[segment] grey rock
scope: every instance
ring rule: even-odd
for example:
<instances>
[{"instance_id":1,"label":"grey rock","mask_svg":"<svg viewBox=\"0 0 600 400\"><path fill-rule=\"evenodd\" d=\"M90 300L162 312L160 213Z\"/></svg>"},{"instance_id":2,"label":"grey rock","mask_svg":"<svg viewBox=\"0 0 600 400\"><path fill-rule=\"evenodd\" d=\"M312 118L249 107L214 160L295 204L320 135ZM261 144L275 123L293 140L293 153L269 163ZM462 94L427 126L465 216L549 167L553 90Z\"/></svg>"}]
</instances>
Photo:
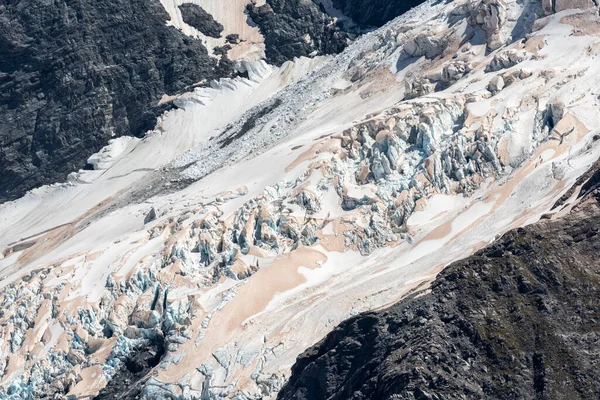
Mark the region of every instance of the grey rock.
<instances>
[{"instance_id":1,"label":"grey rock","mask_svg":"<svg viewBox=\"0 0 600 400\"><path fill-rule=\"evenodd\" d=\"M313 2L309 0L269 0L262 6L248 5L249 15L253 22L257 24L265 39L266 57L268 62L276 65L280 65L293 58L303 56L307 57L316 55L338 53L346 47L348 35L333 23L333 19L330 17Z\"/></svg>"},{"instance_id":2,"label":"grey rock","mask_svg":"<svg viewBox=\"0 0 600 400\"><path fill-rule=\"evenodd\" d=\"M215 38L219 38L224 28L221 24L214 19L212 15L205 11L203 8L196 4L188 3L178 5L184 22L196 29L205 35Z\"/></svg>"},{"instance_id":3,"label":"grey rock","mask_svg":"<svg viewBox=\"0 0 600 400\"><path fill-rule=\"evenodd\" d=\"M144 220L144 224L146 224L156 219L157 217L157 213L155 208L153 206L151 209L145 217Z\"/></svg>"},{"instance_id":4,"label":"grey rock","mask_svg":"<svg viewBox=\"0 0 600 400\"><path fill-rule=\"evenodd\" d=\"M350 18L356 23L364 27L377 26L381 26L397 16L424 2L421 0L332 0L332 4L336 9L341 10L344 14Z\"/></svg>"},{"instance_id":5,"label":"grey rock","mask_svg":"<svg viewBox=\"0 0 600 400\"><path fill-rule=\"evenodd\" d=\"M201 41L187 37L174 27L165 25L169 17L158 0L58 0L37 2L35 6L23 1L3 2L0 13L0 111L3 122L0 127L0 202L17 198L36 186L63 180L72 171L85 167L88 157L102 148L114 136L129 135L140 137L155 126L156 117L174 105L170 104L157 105L164 93L175 94L198 82L233 75L233 69L227 59L220 62L209 56Z\"/></svg>"}]
</instances>

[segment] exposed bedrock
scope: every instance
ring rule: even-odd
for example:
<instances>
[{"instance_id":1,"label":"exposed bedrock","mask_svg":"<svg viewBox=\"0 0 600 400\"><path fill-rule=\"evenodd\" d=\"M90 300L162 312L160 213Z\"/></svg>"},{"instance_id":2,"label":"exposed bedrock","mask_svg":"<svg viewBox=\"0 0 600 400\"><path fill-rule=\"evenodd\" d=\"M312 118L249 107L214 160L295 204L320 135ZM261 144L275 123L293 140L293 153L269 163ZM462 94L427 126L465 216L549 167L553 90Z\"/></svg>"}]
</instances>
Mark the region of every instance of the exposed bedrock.
<instances>
[{"instance_id":1,"label":"exposed bedrock","mask_svg":"<svg viewBox=\"0 0 600 400\"><path fill-rule=\"evenodd\" d=\"M158 365L165 351L164 347L163 338L160 334L148 339L144 340L125 357L114 377L95 399L98 400L109 400L113 399L126 400L139 398L143 388L143 384L148 380L146 376L152 368Z\"/></svg>"},{"instance_id":2,"label":"exposed bedrock","mask_svg":"<svg viewBox=\"0 0 600 400\"><path fill-rule=\"evenodd\" d=\"M221 33L224 29L223 25L215 20L212 15L196 4L185 3L179 6L182 16L184 22L189 25L195 28L205 35L215 38L221 37Z\"/></svg>"},{"instance_id":3,"label":"exposed bedrock","mask_svg":"<svg viewBox=\"0 0 600 400\"><path fill-rule=\"evenodd\" d=\"M413 295L385 310L361 315L344 322L317 345L298 357L288 384L280 392L278 399L472 399L477 398L500 399L597 399L600 395L600 371L598 364L600 333L598 297L600 293L600 266L596 260L600 245L600 224L599 191L587 185L586 195L570 213L557 220L546 220L508 233L495 243L464 260L455 263L444 270L428 290Z\"/></svg>"},{"instance_id":4,"label":"exposed bedrock","mask_svg":"<svg viewBox=\"0 0 600 400\"><path fill-rule=\"evenodd\" d=\"M343 50L347 44L347 35L336 26L333 19L311 0L267 0L266 4L259 6L249 5L248 11L251 18L259 27L265 39L266 57L268 62L277 65L281 65L286 61L291 60L295 57L337 53Z\"/></svg>"},{"instance_id":5,"label":"exposed bedrock","mask_svg":"<svg viewBox=\"0 0 600 400\"><path fill-rule=\"evenodd\" d=\"M365 26L382 26L387 22L404 13L410 9L424 2L423 0L332 0L332 6L343 12L343 14L350 18L357 24Z\"/></svg>"},{"instance_id":6,"label":"exposed bedrock","mask_svg":"<svg viewBox=\"0 0 600 400\"><path fill-rule=\"evenodd\" d=\"M231 63L219 64L215 58L210 57L200 41L185 36L175 28L166 26L168 15L158 0L108 1L77 0L73 1L56 0L37 3L35 7L24 1L0 1L0 112L3 122L0 128L0 202L19 197L31 188L64 179L67 174L84 166L88 157L105 146L110 138L123 135L141 136L155 125L156 116L164 112L168 105L159 106L158 102L165 93L176 93L202 80L232 75Z\"/></svg>"}]
</instances>

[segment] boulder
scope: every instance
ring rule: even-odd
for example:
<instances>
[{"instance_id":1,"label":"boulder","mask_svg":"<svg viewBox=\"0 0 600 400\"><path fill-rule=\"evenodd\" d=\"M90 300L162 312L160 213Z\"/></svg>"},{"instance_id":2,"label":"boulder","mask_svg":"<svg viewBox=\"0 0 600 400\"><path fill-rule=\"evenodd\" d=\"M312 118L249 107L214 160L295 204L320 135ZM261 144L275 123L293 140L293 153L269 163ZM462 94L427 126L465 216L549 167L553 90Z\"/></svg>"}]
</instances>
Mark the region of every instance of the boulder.
<instances>
[{"instance_id":1,"label":"boulder","mask_svg":"<svg viewBox=\"0 0 600 400\"><path fill-rule=\"evenodd\" d=\"M505 82L504 84L504 79L499 74L491 79L489 84L488 86L488 90L493 93L495 93L500 91L504 88Z\"/></svg>"},{"instance_id":2,"label":"boulder","mask_svg":"<svg viewBox=\"0 0 600 400\"><path fill-rule=\"evenodd\" d=\"M156 219L157 217L157 212L155 208L153 207L152 207L144 219L144 224L146 224Z\"/></svg>"},{"instance_id":3,"label":"boulder","mask_svg":"<svg viewBox=\"0 0 600 400\"><path fill-rule=\"evenodd\" d=\"M509 50L503 51L495 55L489 65L487 66L486 71L490 72L497 71L515 66L526 59L526 52L522 50L517 50L511 49Z\"/></svg>"}]
</instances>

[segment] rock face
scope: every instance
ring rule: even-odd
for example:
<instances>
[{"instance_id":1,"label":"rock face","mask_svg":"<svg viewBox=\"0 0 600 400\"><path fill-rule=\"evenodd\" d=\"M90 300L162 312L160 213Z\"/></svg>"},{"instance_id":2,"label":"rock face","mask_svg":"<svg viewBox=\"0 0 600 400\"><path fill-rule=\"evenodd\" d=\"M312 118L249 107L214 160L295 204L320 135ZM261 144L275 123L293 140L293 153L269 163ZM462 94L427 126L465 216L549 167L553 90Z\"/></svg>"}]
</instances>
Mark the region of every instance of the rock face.
<instances>
[{"instance_id":1,"label":"rock face","mask_svg":"<svg viewBox=\"0 0 600 400\"><path fill-rule=\"evenodd\" d=\"M141 344L136 348L132 352L120 366L118 371L110 382L95 398L97 400L108 400L112 399L131 400L135 400L141 391L141 385L145 380L143 379L148 372L159 363L160 359L163 355L165 350L163 346L163 337L159 335L155 335L149 339L143 340Z\"/></svg>"},{"instance_id":2,"label":"rock face","mask_svg":"<svg viewBox=\"0 0 600 400\"><path fill-rule=\"evenodd\" d=\"M204 34L211 37L217 38L221 37L221 33L224 29L222 25L214 19L212 15L196 4L186 3L179 6L182 16L184 22L197 29Z\"/></svg>"},{"instance_id":3,"label":"rock face","mask_svg":"<svg viewBox=\"0 0 600 400\"><path fill-rule=\"evenodd\" d=\"M41 2L34 7L22 1L0 3L0 112L3 118L0 134L0 202L18 197L31 188L65 178L68 173L84 166L86 158L101 149L112 136L129 135L140 136L155 125L156 118L169 106L156 106L164 93L175 93L201 80L231 75L232 71L229 62L220 66L215 58L210 57L200 41L186 37L175 28L166 26L168 15L158 0L110 1L60 1Z\"/></svg>"},{"instance_id":4,"label":"rock face","mask_svg":"<svg viewBox=\"0 0 600 400\"><path fill-rule=\"evenodd\" d=\"M415 294L385 310L361 315L344 322L317 345L300 356L292 370L292 377L279 394L279 399L459 399L478 398L501 399L594 399L600 396L600 370L598 366L600 327L599 321L600 267L596 259L600 246L600 190L590 191L568 215L553 221L546 220L508 233L495 243L465 260L455 263L442 272L428 291Z\"/></svg>"},{"instance_id":5,"label":"rock face","mask_svg":"<svg viewBox=\"0 0 600 400\"><path fill-rule=\"evenodd\" d=\"M324 12L311 0L267 0L266 4L258 7L250 5L248 9L250 17L260 28L261 32L265 38L266 56L268 62L279 66L286 61L291 60L295 57L337 53L344 49L347 44L347 35L335 25L333 19Z\"/></svg>"},{"instance_id":6,"label":"rock face","mask_svg":"<svg viewBox=\"0 0 600 400\"><path fill-rule=\"evenodd\" d=\"M333 0L332 3L335 8L342 11L345 15L349 17L356 23L365 26L381 26L395 17L404 13L414 7L424 2L421 0L377 0L372 1L366 0Z\"/></svg>"}]
</instances>

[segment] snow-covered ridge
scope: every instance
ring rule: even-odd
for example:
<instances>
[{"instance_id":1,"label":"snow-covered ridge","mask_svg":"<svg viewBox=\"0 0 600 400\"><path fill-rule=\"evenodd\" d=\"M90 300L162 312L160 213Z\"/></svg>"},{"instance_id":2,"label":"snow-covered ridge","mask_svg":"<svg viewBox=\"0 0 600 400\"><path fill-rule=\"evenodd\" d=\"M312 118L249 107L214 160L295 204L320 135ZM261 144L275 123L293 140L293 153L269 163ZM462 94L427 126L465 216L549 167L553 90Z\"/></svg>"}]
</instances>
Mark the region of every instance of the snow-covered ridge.
<instances>
[{"instance_id":1,"label":"snow-covered ridge","mask_svg":"<svg viewBox=\"0 0 600 400\"><path fill-rule=\"evenodd\" d=\"M597 58L600 46L597 9L553 10L533 2L463 0L445 4L428 3L364 36L337 57L298 60L274 71L262 64L249 64L251 80L227 80L176 100L183 108L165 115L156 130L142 141L121 139L90 160L101 169L74 174L71 184L40 189L18 201L0 206L0 251L1 356L2 388L26 399L29 393L63 393L90 398L108 384L130 353L156 340L165 341L166 353L144 383L144 398L267 398L275 396L297 355L350 315L392 303L456 259L468 255L507 230L537 220L600 155L598 143L598 94L588 88L600 87Z\"/></svg>"}]
</instances>

